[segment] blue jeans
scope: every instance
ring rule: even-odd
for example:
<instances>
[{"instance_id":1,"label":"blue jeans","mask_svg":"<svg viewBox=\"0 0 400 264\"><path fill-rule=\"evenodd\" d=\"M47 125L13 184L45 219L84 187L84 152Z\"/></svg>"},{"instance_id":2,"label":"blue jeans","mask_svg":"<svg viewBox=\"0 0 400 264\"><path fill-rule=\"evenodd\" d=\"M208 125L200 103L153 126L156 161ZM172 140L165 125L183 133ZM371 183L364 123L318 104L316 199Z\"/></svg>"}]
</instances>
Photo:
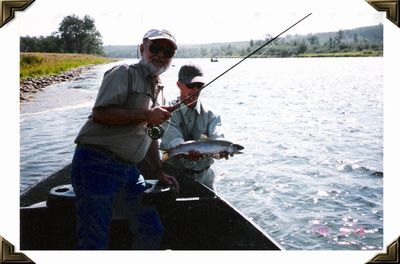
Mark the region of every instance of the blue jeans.
<instances>
[{"instance_id":1,"label":"blue jeans","mask_svg":"<svg viewBox=\"0 0 400 264\"><path fill-rule=\"evenodd\" d=\"M132 246L136 249L155 249L159 248L163 230L157 211L154 207L140 205L141 197L146 185L143 177L134 165L116 160L107 154L82 146L77 146L72 163L71 174L71 181L76 197L77 230L78 234L77 249L106 249L108 246L108 235L113 213L113 199L116 193L124 193L124 206L130 229L135 235L135 241Z\"/></svg>"}]
</instances>

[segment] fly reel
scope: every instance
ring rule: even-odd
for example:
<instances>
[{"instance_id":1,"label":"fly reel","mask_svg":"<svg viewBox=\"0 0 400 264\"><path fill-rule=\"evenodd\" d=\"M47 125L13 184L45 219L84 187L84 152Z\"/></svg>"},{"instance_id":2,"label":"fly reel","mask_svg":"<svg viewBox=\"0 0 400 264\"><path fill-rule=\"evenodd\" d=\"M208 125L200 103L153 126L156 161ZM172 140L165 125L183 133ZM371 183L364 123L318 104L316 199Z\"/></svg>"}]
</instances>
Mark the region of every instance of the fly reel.
<instances>
[{"instance_id":1,"label":"fly reel","mask_svg":"<svg viewBox=\"0 0 400 264\"><path fill-rule=\"evenodd\" d=\"M151 139L156 140L160 139L164 134L165 131L164 130L161 126L152 124L149 124L146 129L146 133Z\"/></svg>"}]
</instances>

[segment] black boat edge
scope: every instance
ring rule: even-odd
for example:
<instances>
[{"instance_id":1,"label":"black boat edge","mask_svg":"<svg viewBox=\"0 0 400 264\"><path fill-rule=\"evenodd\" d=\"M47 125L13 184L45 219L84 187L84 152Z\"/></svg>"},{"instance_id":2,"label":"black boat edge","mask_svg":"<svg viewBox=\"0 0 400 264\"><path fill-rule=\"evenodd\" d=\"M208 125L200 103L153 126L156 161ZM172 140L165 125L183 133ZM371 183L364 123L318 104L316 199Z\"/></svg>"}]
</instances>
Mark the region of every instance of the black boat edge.
<instances>
[{"instance_id":1,"label":"black boat edge","mask_svg":"<svg viewBox=\"0 0 400 264\"><path fill-rule=\"evenodd\" d=\"M161 249L184 250L284 250L277 242L252 221L245 216L233 206L207 187L197 182L193 182L192 191L189 195L175 197L171 191L154 191L158 181L148 180L149 189L144 197L145 202L153 204L157 208L164 227L164 234ZM70 164L48 178L22 193L20 197L20 248L26 250L75 250L75 236L76 223L74 209L74 196L69 177ZM134 235L130 232L126 220L116 212L113 218L110 234L109 249L122 250L129 250L131 240Z\"/></svg>"}]
</instances>

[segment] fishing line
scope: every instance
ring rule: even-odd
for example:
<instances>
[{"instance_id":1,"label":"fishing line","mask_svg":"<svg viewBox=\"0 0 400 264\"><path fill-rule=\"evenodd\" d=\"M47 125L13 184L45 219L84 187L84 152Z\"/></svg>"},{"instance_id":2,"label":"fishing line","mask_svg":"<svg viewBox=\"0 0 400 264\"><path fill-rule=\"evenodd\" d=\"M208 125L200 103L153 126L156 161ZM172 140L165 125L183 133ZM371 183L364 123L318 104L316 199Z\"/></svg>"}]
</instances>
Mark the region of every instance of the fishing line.
<instances>
[{"instance_id":1,"label":"fishing line","mask_svg":"<svg viewBox=\"0 0 400 264\"><path fill-rule=\"evenodd\" d=\"M180 106L195 96L198 96L203 89L210 85L218 79L224 75L244 61L274 41L282 35L304 20L309 17L313 13L310 13L305 16L280 33L271 39L246 56L216 77L206 84L196 92L187 97L183 100L172 106L172 108L168 110L172 113L177 110L181 109ZM164 135L164 130L160 125L149 124L146 129L148 136L154 140L159 139ZM181 108L187 107L186 105Z\"/></svg>"},{"instance_id":2,"label":"fishing line","mask_svg":"<svg viewBox=\"0 0 400 264\"><path fill-rule=\"evenodd\" d=\"M264 51L260 54L255 57L257 58L262 58L263 56L269 49L264 49Z\"/></svg>"},{"instance_id":3,"label":"fishing line","mask_svg":"<svg viewBox=\"0 0 400 264\"><path fill-rule=\"evenodd\" d=\"M146 132L149 137L155 140L160 139L164 134L166 130L168 130L169 127L171 123L169 121L165 129L160 125L149 124L146 128ZM186 105L186 104L178 108L174 108L175 109L171 110L170 111L171 114L175 112L185 108L188 107L194 103L195 103L198 101L194 101L190 103Z\"/></svg>"}]
</instances>

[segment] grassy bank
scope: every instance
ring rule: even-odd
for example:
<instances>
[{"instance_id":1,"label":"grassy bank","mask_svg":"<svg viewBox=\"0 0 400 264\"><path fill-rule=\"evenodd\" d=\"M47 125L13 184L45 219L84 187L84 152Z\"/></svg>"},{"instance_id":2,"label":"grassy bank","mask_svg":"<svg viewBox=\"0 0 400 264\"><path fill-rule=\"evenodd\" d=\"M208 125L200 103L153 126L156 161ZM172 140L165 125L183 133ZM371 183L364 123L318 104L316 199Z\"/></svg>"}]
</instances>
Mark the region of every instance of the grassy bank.
<instances>
[{"instance_id":1,"label":"grassy bank","mask_svg":"<svg viewBox=\"0 0 400 264\"><path fill-rule=\"evenodd\" d=\"M87 65L100 64L116 61L116 59L112 59L98 56L83 54L73 54L51 53L20 53L20 81L30 77L39 77L52 75L56 75L74 68Z\"/></svg>"},{"instance_id":2,"label":"grassy bank","mask_svg":"<svg viewBox=\"0 0 400 264\"><path fill-rule=\"evenodd\" d=\"M356 51L346 52L324 53L307 53L297 56L300 57L378 57L383 56L383 52L375 50L369 50L367 51L360 51L354 52Z\"/></svg>"}]
</instances>

